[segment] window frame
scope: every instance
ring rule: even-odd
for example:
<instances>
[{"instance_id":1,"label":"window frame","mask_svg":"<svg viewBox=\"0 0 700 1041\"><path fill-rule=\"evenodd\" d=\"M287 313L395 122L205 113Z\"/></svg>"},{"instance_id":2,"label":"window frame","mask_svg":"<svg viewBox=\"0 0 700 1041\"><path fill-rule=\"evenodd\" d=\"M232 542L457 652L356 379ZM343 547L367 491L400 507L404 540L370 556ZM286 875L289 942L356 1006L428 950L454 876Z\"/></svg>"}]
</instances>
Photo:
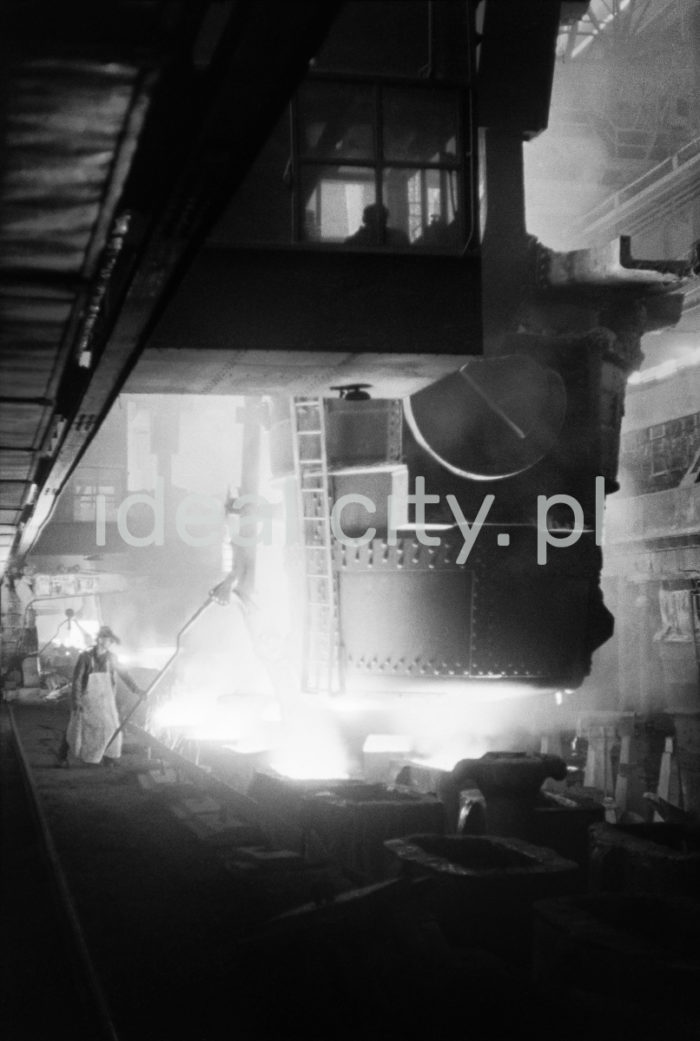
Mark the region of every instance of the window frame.
<instances>
[{"instance_id":1,"label":"window frame","mask_svg":"<svg viewBox=\"0 0 700 1041\"><path fill-rule=\"evenodd\" d=\"M307 169L327 167L373 169L375 202L386 204L386 170L405 170L421 174L421 193L425 196L424 175L429 170L437 171L447 193L452 178L456 178L456 200L451 200L456 212L457 240L454 245L422 245L415 250L417 254L461 255L478 239L478 223L475 219L478 179L477 135L471 118L470 87L464 83L408 78L386 78L314 72L306 79L305 84L327 83L331 86L371 87L373 91L374 121L373 132L373 156L360 158L339 157L335 163L329 155L315 157L304 154L301 145L303 138L303 118L299 93L290 102L290 160L289 167L292 190L292 245L296 248L343 250L347 243L304 238L305 220L308 202L303 186ZM413 159L389 159L384 154L385 122L384 107L384 91L417 89L434 94L439 91L452 101L455 119L455 151L453 159L436 161ZM352 250L382 253L392 252L411 253L415 245L412 241L409 247L397 249L388 243L364 244Z\"/></svg>"},{"instance_id":2,"label":"window frame","mask_svg":"<svg viewBox=\"0 0 700 1041\"><path fill-rule=\"evenodd\" d=\"M115 521L120 503L124 493L124 469L117 466L104 466L96 465L82 468L77 471L73 481L70 502L70 514L73 523L94 523L97 518L97 507L98 497L102 497L104 509L104 516L107 523Z\"/></svg>"}]
</instances>

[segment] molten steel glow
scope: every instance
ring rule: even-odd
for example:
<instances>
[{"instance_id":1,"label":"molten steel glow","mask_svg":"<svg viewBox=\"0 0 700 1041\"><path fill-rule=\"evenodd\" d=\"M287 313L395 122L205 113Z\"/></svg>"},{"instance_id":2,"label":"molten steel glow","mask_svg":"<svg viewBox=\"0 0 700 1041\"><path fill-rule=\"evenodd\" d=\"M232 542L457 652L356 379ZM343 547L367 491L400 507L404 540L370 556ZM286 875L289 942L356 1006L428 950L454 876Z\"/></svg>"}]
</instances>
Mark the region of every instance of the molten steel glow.
<instances>
[{"instance_id":1,"label":"molten steel glow","mask_svg":"<svg viewBox=\"0 0 700 1041\"><path fill-rule=\"evenodd\" d=\"M178 695L155 707L151 721L151 729L181 730L188 738L201 741L240 742L258 747L270 747L270 726L279 720L279 707L255 697L208 698Z\"/></svg>"},{"instance_id":2,"label":"molten steel glow","mask_svg":"<svg viewBox=\"0 0 700 1041\"><path fill-rule=\"evenodd\" d=\"M348 755L338 735L327 721L312 717L303 717L292 721L271 761L271 766L279 773L292 779L344 779L350 777Z\"/></svg>"},{"instance_id":3,"label":"molten steel glow","mask_svg":"<svg viewBox=\"0 0 700 1041\"><path fill-rule=\"evenodd\" d=\"M172 646L156 645L141 648L133 652L128 652L118 649L117 654L118 659L124 666L159 670L163 668L176 651Z\"/></svg>"},{"instance_id":4,"label":"molten steel glow","mask_svg":"<svg viewBox=\"0 0 700 1041\"><path fill-rule=\"evenodd\" d=\"M519 718L527 717L528 698L523 690L509 686L507 691L484 683L469 691L461 690L446 694L417 696L396 701L390 709L391 733L409 736L417 754L436 767L450 769L462 758L479 756L502 743L501 735L518 725ZM512 699L515 692L518 700Z\"/></svg>"},{"instance_id":5,"label":"molten steel glow","mask_svg":"<svg viewBox=\"0 0 700 1041\"><path fill-rule=\"evenodd\" d=\"M317 747L310 743L278 752L271 765L280 774L292 779L346 779L350 776L345 759L342 755L335 755L330 749Z\"/></svg>"}]
</instances>

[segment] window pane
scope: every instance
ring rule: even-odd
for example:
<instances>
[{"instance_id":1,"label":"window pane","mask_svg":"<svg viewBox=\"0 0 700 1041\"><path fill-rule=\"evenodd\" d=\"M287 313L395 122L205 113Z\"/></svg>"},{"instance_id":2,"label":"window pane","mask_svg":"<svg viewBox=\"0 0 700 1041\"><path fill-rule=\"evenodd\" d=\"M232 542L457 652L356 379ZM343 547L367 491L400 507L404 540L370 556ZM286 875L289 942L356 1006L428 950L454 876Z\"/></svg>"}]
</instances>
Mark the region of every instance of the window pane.
<instances>
[{"instance_id":1,"label":"window pane","mask_svg":"<svg viewBox=\"0 0 700 1041\"><path fill-rule=\"evenodd\" d=\"M363 168L323 166L306 166L301 171L303 208L302 241L332 242L341 243L361 227L365 208L375 202L375 174L372 168Z\"/></svg>"},{"instance_id":2,"label":"window pane","mask_svg":"<svg viewBox=\"0 0 700 1041\"><path fill-rule=\"evenodd\" d=\"M651 460L651 471L652 475L659 475L668 472L668 463L665 443L661 440L652 441Z\"/></svg>"},{"instance_id":3,"label":"window pane","mask_svg":"<svg viewBox=\"0 0 700 1041\"><path fill-rule=\"evenodd\" d=\"M375 153L375 93L373 88L351 84L316 83L306 83L299 92L300 151L302 156L329 159L349 159L373 161Z\"/></svg>"},{"instance_id":4,"label":"window pane","mask_svg":"<svg viewBox=\"0 0 700 1041\"><path fill-rule=\"evenodd\" d=\"M389 211L388 226L403 230L412 246L434 249L453 249L459 246L460 239L457 216L457 172L449 170L387 168L384 173L383 196Z\"/></svg>"},{"instance_id":5,"label":"window pane","mask_svg":"<svg viewBox=\"0 0 700 1041\"><path fill-rule=\"evenodd\" d=\"M438 92L416 89L386 88L383 93L383 115L384 155L387 160L395 160L437 163L456 160L457 148L457 95L451 91Z\"/></svg>"}]
</instances>

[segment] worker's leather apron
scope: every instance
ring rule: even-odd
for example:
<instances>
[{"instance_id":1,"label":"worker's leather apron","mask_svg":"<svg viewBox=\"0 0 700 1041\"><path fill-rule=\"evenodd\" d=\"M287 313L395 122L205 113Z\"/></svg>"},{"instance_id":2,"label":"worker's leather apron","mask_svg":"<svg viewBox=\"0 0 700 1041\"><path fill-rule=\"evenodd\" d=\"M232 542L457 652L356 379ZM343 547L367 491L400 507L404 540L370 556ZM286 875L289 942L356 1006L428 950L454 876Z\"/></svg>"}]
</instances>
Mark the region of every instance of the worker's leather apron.
<instances>
[{"instance_id":1,"label":"worker's leather apron","mask_svg":"<svg viewBox=\"0 0 700 1041\"><path fill-rule=\"evenodd\" d=\"M86 690L80 702L80 711L72 711L68 727L67 738L71 752L86 763L100 763L104 755L118 759L122 750L122 736L121 732L110 745L110 740L120 724L117 710L115 697L109 673L94 672L89 675Z\"/></svg>"}]
</instances>

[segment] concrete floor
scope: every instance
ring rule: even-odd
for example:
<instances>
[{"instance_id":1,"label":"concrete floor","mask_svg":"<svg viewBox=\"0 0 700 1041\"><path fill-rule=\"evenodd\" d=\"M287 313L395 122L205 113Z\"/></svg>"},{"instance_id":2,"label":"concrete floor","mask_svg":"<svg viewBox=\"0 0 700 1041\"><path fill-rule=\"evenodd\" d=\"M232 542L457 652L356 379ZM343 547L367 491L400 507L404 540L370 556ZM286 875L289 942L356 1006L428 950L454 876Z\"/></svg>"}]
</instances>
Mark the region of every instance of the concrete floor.
<instances>
[{"instance_id":1,"label":"concrete floor","mask_svg":"<svg viewBox=\"0 0 700 1041\"><path fill-rule=\"evenodd\" d=\"M574 990L550 994L481 949L456 948L447 941L413 889L390 881L358 892L333 867L327 867L332 891L347 893L343 900L314 904L316 878L290 861L283 870L247 863L240 850L251 845L250 823L222 818L201 793L186 784L167 784L139 741L129 738L120 765L112 770L80 764L64 771L56 766L56 753L68 710L56 703L12 707L36 789L119 1038L127 1041L208 1041L212 1039L366 1039L509 1039L536 1030L554 1031L576 1041L617 1040L632 1030L636 1038L658 1039L674 1028L676 1037L693 1037L668 1009L634 1010L623 1000L611 1003ZM26 980L21 999L11 1004L11 1041L42 1041L53 1034L93 1040L97 1035L83 1025L66 980L44 984L60 954L49 936L55 926L43 908L46 884L14 872L13 894L27 924L25 942L4 956ZM29 1015L32 990L50 1009L51 1035ZM299 905L308 905L306 913L279 918Z\"/></svg>"}]
</instances>

